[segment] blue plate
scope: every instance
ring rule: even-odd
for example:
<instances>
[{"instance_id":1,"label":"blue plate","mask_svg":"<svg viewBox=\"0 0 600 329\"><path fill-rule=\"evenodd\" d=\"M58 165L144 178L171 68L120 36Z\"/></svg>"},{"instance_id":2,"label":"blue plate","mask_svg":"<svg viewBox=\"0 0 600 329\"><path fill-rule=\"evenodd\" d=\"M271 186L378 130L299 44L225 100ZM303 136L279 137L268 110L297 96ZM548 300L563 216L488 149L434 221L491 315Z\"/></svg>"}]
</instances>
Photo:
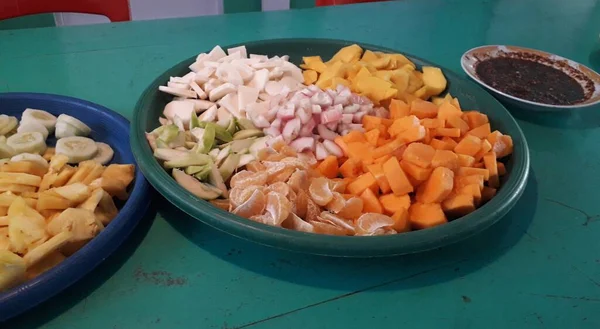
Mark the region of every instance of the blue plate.
<instances>
[{"instance_id":1,"label":"blue plate","mask_svg":"<svg viewBox=\"0 0 600 329\"><path fill-rule=\"evenodd\" d=\"M130 197L120 210L118 216L95 238L80 250L57 266L32 280L3 293L0 293L0 322L17 315L48 299L66 288L84 276L112 253L127 237L145 213L149 206L150 188L137 166L135 179L130 189ZM122 116L100 105L74 98L56 95L32 93L0 93L0 113L15 116L20 119L23 111L27 108L42 109L57 116L64 113L77 118L92 128L91 139L109 144L114 150L113 163L136 164L129 143L129 122ZM49 137L49 145L54 142Z\"/></svg>"}]
</instances>

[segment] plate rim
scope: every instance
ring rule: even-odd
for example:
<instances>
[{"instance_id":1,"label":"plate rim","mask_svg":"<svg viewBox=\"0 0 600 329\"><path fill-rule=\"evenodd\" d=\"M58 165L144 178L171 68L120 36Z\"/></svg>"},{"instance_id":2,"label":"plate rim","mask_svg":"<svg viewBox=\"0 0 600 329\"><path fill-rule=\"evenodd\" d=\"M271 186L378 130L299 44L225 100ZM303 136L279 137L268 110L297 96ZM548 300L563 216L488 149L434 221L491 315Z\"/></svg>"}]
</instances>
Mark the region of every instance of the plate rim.
<instances>
[{"instance_id":1,"label":"plate rim","mask_svg":"<svg viewBox=\"0 0 600 329\"><path fill-rule=\"evenodd\" d=\"M197 198L177 184L160 166L153 156L140 125L145 114L143 107L148 94L155 92L154 86L164 83L163 76L175 69L189 65L196 56L192 56L181 61L158 75L148 86L140 96L134 108L132 124L131 142L133 153L151 185L174 205L192 217L216 229L246 240L276 248L297 252L339 257L382 257L426 251L459 241L483 230L498 221L513 207L524 191L529 174L530 156L527 141L519 125L506 108L488 93L484 93L503 110L519 134L521 155L520 164L520 172L515 172L509 179L511 190L504 189L500 193L504 198L497 197L477 210L480 210L487 206L489 220L483 221L469 220L475 212L443 225L425 230L407 232L398 235L363 237L330 236L294 231L255 222L235 215L213 206L208 202ZM311 42L332 43L348 45L355 43L366 49L399 52L412 59L426 64L435 65L452 76L484 92L481 87L451 70L419 57L387 47L360 42L337 39L309 38L278 38L243 42L220 47L225 49L243 45L248 47L256 44L294 42ZM437 238L434 242L428 241L424 246L409 248L401 247L408 250L391 252L384 247L401 237L415 240L432 234ZM362 249L363 254L349 255L338 251L345 249L358 250L364 247L360 245L376 245L380 247ZM321 247L313 248L310 251L299 249L311 244L321 244ZM273 235L267 239L261 239L260 234ZM504 207L489 208L497 203L502 203ZM459 233L445 234L459 228ZM175 188L176 193L164 192ZM207 210L212 211L211 215L205 215ZM414 242L409 245L420 245ZM204 216L196 216L196 212ZM272 241L278 241L277 246Z\"/></svg>"},{"instance_id":2,"label":"plate rim","mask_svg":"<svg viewBox=\"0 0 600 329\"><path fill-rule=\"evenodd\" d=\"M20 314L51 298L80 280L116 251L121 244L128 238L135 227L146 214L149 208L149 202L140 202L151 197L152 191L139 166L136 162L129 144L129 151L133 157L136 170L134 184L129 198L120 210L116 218L95 238L74 254L66 259L59 265L36 277L6 291L0 293L0 308L5 308L7 312L2 312L0 318L1 322ZM30 92L1 92L0 99L29 99L44 100L69 104L75 104L82 108L89 108L104 116L122 128L124 132L131 134L129 121L119 113L99 104L73 97L55 94Z\"/></svg>"},{"instance_id":3,"label":"plate rim","mask_svg":"<svg viewBox=\"0 0 600 329\"><path fill-rule=\"evenodd\" d=\"M580 66L585 68L600 78L600 74L587 66L581 63L559 55L545 51L531 48L509 45L491 45L483 45L472 48L464 52L460 59L461 67L462 69L469 77L480 85L492 92L518 103L523 103L534 106L545 108L549 110L566 110L581 109L600 104L600 96L595 96L598 98L594 101L589 103L581 103L570 105L557 105L541 103L532 101L517 97L501 91L489 85L482 80L468 68L467 61L468 61L467 56L478 50L489 48L509 47L514 48L527 52L534 52L541 53L548 56L554 56L559 59L561 59L575 63ZM600 85L596 84L596 92L599 92Z\"/></svg>"}]
</instances>

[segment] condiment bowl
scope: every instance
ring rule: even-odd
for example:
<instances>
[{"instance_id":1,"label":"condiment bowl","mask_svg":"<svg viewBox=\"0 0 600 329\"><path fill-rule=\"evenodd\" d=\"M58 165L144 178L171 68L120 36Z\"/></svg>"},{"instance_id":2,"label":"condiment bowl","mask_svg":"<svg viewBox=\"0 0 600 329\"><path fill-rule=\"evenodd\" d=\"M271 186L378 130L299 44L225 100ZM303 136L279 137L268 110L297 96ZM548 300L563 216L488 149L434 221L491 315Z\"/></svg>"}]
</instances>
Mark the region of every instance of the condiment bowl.
<instances>
[{"instance_id":1,"label":"condiment bowl","mask_svg":"<svg viewBox=\"0 0 600 329\"><path fill-rule=\"evenodd\" d=\"M475 81L487 89L496 97L503 102L510 105L527 110L536 111L564 111L587 107L600 104L600 74L581 64L554 54L549 53L538 50L514 46L498 45L489 45L471 49L464 53L461 59L461 65L466 74ZM583 87L586 98L585 101L570 105L556 105L537 102L514 96L499 90L485 83L478 75L476 71L477 65L486 59L508 57L530 60L559 69L574 79Z\"/></svg>"}]
</instances>

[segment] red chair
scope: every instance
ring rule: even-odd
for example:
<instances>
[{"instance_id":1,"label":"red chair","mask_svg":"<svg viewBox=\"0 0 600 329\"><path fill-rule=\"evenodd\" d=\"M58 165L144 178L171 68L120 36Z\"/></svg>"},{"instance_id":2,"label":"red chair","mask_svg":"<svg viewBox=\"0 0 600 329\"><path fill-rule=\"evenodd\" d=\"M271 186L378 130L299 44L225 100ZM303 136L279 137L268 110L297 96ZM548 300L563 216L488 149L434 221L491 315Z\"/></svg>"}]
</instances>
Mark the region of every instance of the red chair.
<instances>
[{"instance_id":1,"label":"red chair","mask_svg":"<svg viewBox=\"0 0 600 329\"><path fill-rule=\"evenodd\" d=\"M387 0L316 0L316 6L326 6L339 5L352 4L361 3L376 2L389 1Z\"/></svg>"},{"instance_id":2,"label":"red chair","mask_svg":"<svg viewBox=\"0 0 600 329\"><path fill-rule=\"evenodd\" d=\"M101 15L106 17L112 22L119 22L132 20L128 0L0 0L0 20L35 14L64 12L94 14Z\"/></svg>"}]
</instances>

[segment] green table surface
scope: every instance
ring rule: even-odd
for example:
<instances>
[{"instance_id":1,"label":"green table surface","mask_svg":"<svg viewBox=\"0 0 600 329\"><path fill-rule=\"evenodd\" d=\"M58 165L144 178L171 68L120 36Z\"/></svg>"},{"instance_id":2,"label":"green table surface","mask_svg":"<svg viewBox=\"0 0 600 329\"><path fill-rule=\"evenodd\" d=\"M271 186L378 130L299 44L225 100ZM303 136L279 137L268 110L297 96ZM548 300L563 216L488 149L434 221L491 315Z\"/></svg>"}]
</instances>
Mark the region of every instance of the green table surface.
<instances>
[{"instance_id":1,"label":"green table surface","mask_svg":"<svg viewBox=\"0 0 600 329\"><path fill-rule=\"evenodd\" d=\"M152 214L143 220L130 239L100 266L69 289L23 315L0 325L2 329L55 328L129 328L395 328L600 328L600 203L597 192L600 184L600 108L566 114L525 115L514 109L531 148L532 170L527 189L516 207L500 222L483 233L455 245L422 254L384 259L336 259L290 253L243 241L206 226L183 214L157 195L152 201ZM600 2L593 0L568 1L560 0L411 0L396 2L263 13L254 13L88 26L0 31L0 91L27 91L63 94L97 102L130 117L138 96L154 77L179 61L215 46L260 39L290 37L315 37L348 39L395 48L428 59L460 73L459 57L465 50L484 44L513 44L551 51L600 70Z\"/></svg>"}]
</instances>

